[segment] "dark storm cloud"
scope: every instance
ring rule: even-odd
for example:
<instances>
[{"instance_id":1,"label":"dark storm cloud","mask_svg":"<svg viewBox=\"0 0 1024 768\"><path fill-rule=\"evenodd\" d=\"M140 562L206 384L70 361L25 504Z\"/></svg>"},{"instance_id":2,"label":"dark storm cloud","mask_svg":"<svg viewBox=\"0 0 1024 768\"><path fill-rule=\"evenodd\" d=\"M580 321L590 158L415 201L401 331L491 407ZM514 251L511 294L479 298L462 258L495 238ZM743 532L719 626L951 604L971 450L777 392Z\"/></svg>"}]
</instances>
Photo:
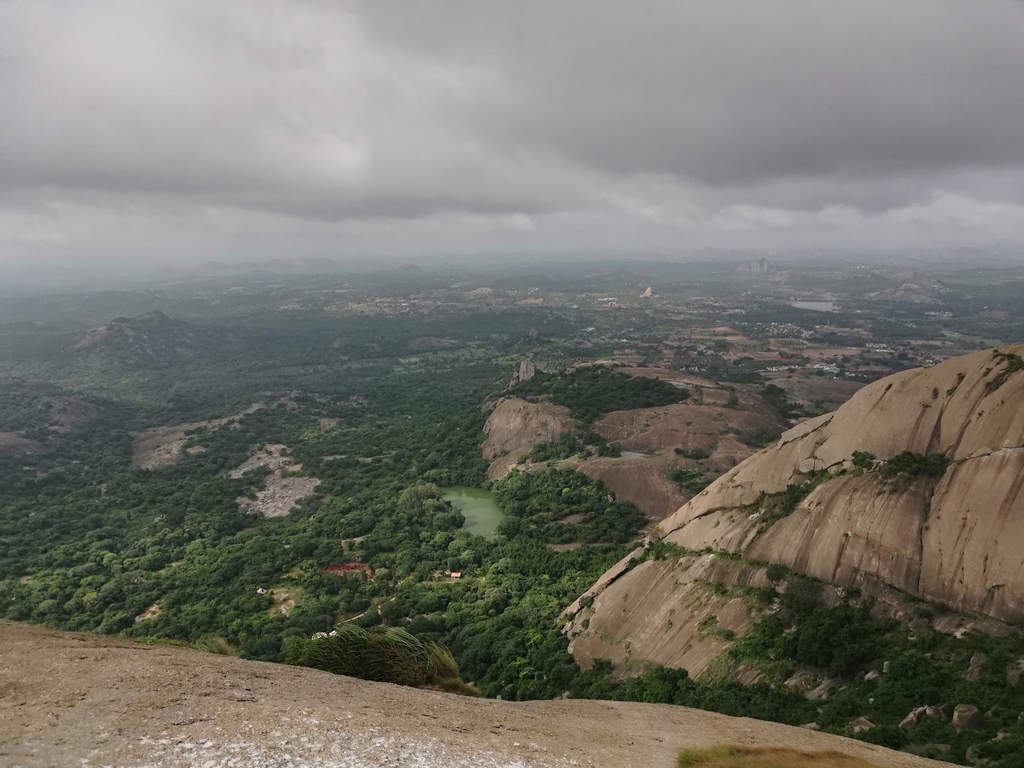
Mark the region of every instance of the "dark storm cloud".
<instances>
[{"instance_id":1,"label":"dark storm cloud","mask_svg":"<svg viewBox=\"0 0 1024 768\"><path fill-rule=\"evenodd\" d=\"M937 240L957 231L972 237L1024 237L1024 3L932 0L631 2L574 1L316 2L0 2L0 260L109 254L238 253L252 247L252 237L269 249L320 251L339 247L491 246L526 242L556 248L573 241L696 242L717 232L793 232L800 240L857 238L864 232Z\"/></svg>"},{"instance_id":2,"label":"dark storm cloud","mask_svg":"<svg viewBox=\"0 0 1024 768\"><path fill-rule=\"evenodd\" d=\"M591 165L617 172L667 172L721 186L786 176L855 175L885 176L972 166L1024 165L1024 3L896 2L889 0L842 3L714 0L688 3L522 2L500 6L475 3L456 5L417 4L415 13L393 14L378 2L364 5L375 30L432 54L487 61L502 73L507 90L485 105L485 126L510 144L537 144Z\"/></svg>"}]
</instances>

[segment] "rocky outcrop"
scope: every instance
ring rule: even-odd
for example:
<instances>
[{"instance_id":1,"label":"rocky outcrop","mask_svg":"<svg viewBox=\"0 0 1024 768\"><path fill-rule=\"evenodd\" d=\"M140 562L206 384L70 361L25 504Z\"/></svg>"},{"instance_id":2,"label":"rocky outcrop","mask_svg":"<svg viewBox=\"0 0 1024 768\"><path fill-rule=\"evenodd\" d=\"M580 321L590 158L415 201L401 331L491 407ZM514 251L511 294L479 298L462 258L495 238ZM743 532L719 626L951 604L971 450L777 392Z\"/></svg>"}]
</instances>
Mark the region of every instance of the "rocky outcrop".
<instances>
[{"instance_id":1,"label":"rocky outcrop","mask_svg":"<svg viewBox=\"0 0 1024 768\"><path fill-rule=\"evenodd\" d=\"M757 397L741 392L732 393L708 381L685 377L685 384L698 393L688 403L611 412L594 424L594 431L609 443L618 443L625 453L620 457L590 457L584 461L574 458L560 463L604 482L619 500L631 502L652 520L661 520L672 514L691 497L666 476L673 469L702 470L708 481L731 469L755 452L742 441L760 442L778 437L786 427L780 415ZM568 410L546 403L531 403L514 397L499 402L484 427L489 439L483 445L483 458L493 461L488 474L493 479L501 478L532 446L552 440L573 429ZM663 369L625 369L632 375L680 380L677 373ZM696 461L676 454L676 449L694 451L706 457ZM531 371L532 362L523 360L519 376Z\"/></svg>"},{"instance_id":2,"label":"rocky outcrop","mask_svg":"<svg viewBox=\"0 0 1024 768\"><path fill-rule=\"evenodd\" d=\"M570 650L582 667L588 668L595 658L610 659L620 671L642 670L648 662L688 670L693 677L700 675L725 650L732 645L732 639L745 633L763 612L756 610L739 594L716 590L712 585L717 582L754 587L768 587L763 569L709 554L675 560L648 560L627 571L630 578L611 578L605 588L585 598L571 608L576 615L570 631ZM612 572L630 567L628 557ZM665 594L672 594L672 600L665 600Z\"/></svg>"},{"instance_id":3,"label":"rocky outcrop","mask_svg":"<svg viewBox=\"0 0 1024 768\"><path fill-rule=\"evenodd\" d=\"M928 368L904 372L865 387L837 411L803 423L785 433L777 443L742 462L660 524L660 536L688 550L719 550L753 562L773 562L836 584L879 585L959 611L977 613L1006 622L1024 620L1024 492L1024 345L976 353ZM869 452L882 461L905 452L945 455L951 462L942 477L883 477L880 473L855 471L851 461L855 451ZM821 471L830 475L792 509L777 517L766 516L763 494L777 494ZM636 641L649 633L641 620L617 622L611 643L630 643L634 658L664 657L655 642ZM614 582L616 589L670 606L680 604L673 590L647 591L643 569L625 570ZM590 624L603 622L598 610Z\"/></svg>"},{"instance_id":4,"label":"rocky outcrop","mask_svg":"<svg viewBox=\"0 0 1024 768\"><path fill-rule=\"evenodd\" d=\"M984 720L983 714L974 705L958 704L954 710L952 721L952 725L955 730L976 730L981 727Z\"/></svg>"},{"instance_id":5,"label":"rocky outcrop","mask_svg":"<svg viewBox=\"0 0 1024 768\"><path fill-rule=\"evenodd\" d=\"M518 382L524 382L528 381L534 377L536 373L536 367L532 360L528 359L525 359L521 361L518 372Z\"/></svg>"},{"instance_id":6,"label":"rocky outcrop","mask_svg":"<svg viewBox=\"0 0 1024 768\"><path fill-rule=\"evenodd\" d=\"M0 456L20 456L33 454L42 450L42 446L36 441L29 439L18 433L14 432L0 432Z\"/></svg>"},{"instance_id":7,"label":"rocky outcrop","mask_svg":"<svg viewBox=\"0 0 1024 768\"><path fill-rule=\"evenodd\" d=\"M757 275L767 275L775 272L775 267L764 257L759 259L750 261L743 264L737 269L737 273Z\"/></svg>"},{"instance_id":8,"label":"rocky outcrop","mask_svg":"<svg viewBox=\"0 0 1024 768\"><path fill-rule=\"evenodd\" d=\"M613 458L601 457L589 458L585 461L571 460L563 462L559 465L574 469L602 482L614 492L617 500L632 503L652 520L661 520L670 515L690 498L680 488L678 484L667 479L667 472L680 463L671 455L646 456Z\"/></svg>"},{"instance_id":9,"label":"rocky outcrop","mask_svg":"<svg viewBox=\"0 0 1024 768\"><path fill-rule=\"evenodd\" d=\"M492 462L487 475L492 479L498 479L514 466L520 456L528 452L533 446L555 440L563 434L573 433L573 421L568 408L548 403L532 403L519 398L509 398L501 400L491 413L483 429L487 437L482 447L483 459Z\"/></svg>"}]
</instances>

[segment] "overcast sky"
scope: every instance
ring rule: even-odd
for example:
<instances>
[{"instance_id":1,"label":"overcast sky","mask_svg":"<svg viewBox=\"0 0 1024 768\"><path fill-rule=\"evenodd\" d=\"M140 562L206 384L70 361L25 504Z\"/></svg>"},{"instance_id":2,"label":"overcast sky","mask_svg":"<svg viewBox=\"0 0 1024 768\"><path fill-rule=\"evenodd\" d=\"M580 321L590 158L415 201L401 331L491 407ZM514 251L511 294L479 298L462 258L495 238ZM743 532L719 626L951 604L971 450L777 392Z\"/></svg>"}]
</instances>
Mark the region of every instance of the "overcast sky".
<instances>
[{"instance_id":1,"label":"overcast sky","mask_svg":"<svg viewBox=\"0 0 1024 768\"><path fill-rule=\"evenodd\" d=\"M928 246L1024 242L1024 3L994 0L670 1L637 0L389 1L138 0L77 2L0 0L0 265L235 262L302 255L585 252L589 249L645 254L708 246Z\"/></svg>"}]
</instances>

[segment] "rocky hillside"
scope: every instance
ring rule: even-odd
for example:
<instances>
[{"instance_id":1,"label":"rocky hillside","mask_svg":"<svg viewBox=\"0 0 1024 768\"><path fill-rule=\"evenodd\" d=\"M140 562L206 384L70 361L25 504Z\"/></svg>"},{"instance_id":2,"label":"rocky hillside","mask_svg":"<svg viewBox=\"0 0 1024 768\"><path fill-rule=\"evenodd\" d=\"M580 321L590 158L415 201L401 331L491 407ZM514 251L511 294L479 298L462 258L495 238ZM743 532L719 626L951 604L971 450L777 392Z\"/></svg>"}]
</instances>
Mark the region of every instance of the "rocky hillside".
<instances>
[{"instance_id":1,"label":"rocky hillside","mask_svg":"<svg viewBox=\"0 0 1024 768\"><path fill-rule=\"evenodd\" d=\"M489 416L484 429L487 438L482 447L483 459L492 462L487 475L493 479L500 477L515 465L521 455L527 453L535 445L554 441L564 434L571 434L574 428L569 408L548 403L532 403L520 398L512 397L500 400Z\"/></svg>"},{"instance_id":2,"label":"rocky hillside","mask_svg":"<svg viewBox=\"0 0 1024 768\"><path fill-rule=\"evenodd\" d=\"M95 635L55 632L39 627L0 621L0 764L16 766L118 765L127 768L150 766L251 766L255 768L373 768L379 766L474 768L528 768L546 766L592 766L612 768L673 766L679 750L726 743L841 752L861 758L880 768L923 768L936 763L879 747L806 730L670 706L581 700L516 703L475 699L342 677L310 669L247 661L164 645L148 645Z\"/></svg>"},{"instance_id":3,"label":"rocky hillside","mask_svg":"<svg viewBox=\"0 0 1024 768\"><path fill-rule=\"evenodd\" d=\"M619 371L637 378L657 378L673 382L687 398L685 402L652 407L611 411L590 425L581 424L569 408L543 400L509 396L496 404L484 428L488 438L483 447L483 458L492 462L487 475L497 480L515 466L534 447L572 434L595 437L621 448L621 455L565 459L559 466L572 468L605 483L621 501L631 502L652 520L660 520L672 514L700 488L755 453L751 446L779 437L786 425L778 413L754 395L663 369L625 368ZM670 478L673 471L690 483L675 482ZM543 469L543 463L531 468Z\"/></svg>"},{"instance_id":4,"label":"rocky hillside","mask_svg":"<svg viewBox=\"0 0 1024 768\"><path fill-rule=\"evenodd\" d=\"M904 372L867 386L836 411L803 423L785 433L779 441L735 467L661 523L659 537L684 555L676 559L656 559L638 552L615 567L572 610L573 652L583 664L596 657L612 658L621 664L648 659L700 673L758 617L758 609L729 587L769 587L767 566L862 590L898 618L908 619L913 599L938 606L946 629L1024 621L1024 367L1024 345L976 353L928 368ZM705 631L712 616L718 632Z\"/></svg>"},{"instance_id":5,"label":"rocky hillside","mask_svg":"<svg viewBox=\"0 0 1024 768\"><path fill-rule=\"evenodd\" d=\"M170 317L155 310L139 316L130 318L115 318L104 324L85 331L74 344L74 359L81 363L117 365L129 368L159 368L177 365L184 361L206 356L230 354L238 351L242 342L231 333L196 325Z\"/></svg>"}]
</instances>

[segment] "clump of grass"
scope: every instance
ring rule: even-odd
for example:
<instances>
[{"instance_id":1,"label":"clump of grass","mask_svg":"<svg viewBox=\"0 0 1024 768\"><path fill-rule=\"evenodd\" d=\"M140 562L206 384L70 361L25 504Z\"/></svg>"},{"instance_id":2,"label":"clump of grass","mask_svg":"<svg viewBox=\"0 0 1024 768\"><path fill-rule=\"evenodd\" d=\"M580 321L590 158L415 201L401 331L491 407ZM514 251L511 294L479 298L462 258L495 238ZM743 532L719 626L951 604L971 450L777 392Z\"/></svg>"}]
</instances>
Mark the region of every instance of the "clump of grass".
<instances>
[{"instance_id":1,"label":"clump of grass","mask_svg":"<svg viewBox=\"0 0 1024 768\"><path fill-rule=\"evenodd\" d=\"M706 749L689 749L681 752L676 763L681 768L876 768L874 765L858 758L832 751L822 752L809 752L783 747L748 747L733 745L723 745Z\"/></svg>"},{"instance_id":2,"label":"clump of grass","mask_svg":"<svg viewBox=\"0 0 1024 768\"><path fill-rule=\"evenodd\" d=\"M436 643L423 641L400 628L377 629L372 632L353 624L340 624L332 634L306 639L295 639L286 647L285 660L290 664L314 668L333 673L379 682L386 682L413 687L430 687L464 695L480 696L480 692L460 679L457 663L447 648Z\"/></svg>"},{"instance_id":3,"label":"clump of grass","mask_svg":"<svg viewBox=\"0 0 1024 768\"><path fill-rule=\"evenodd\" d=\"M237 656L236 650L223 638L213 635L205 635L194 643L178 639L146 636L142 637L132 638L135 642L153 645L163 645L186 648L226 656Z\"/></svg>"},{"instance_id":4,"label":"clump of grass","mask_svg":"<svg viewBox=\"0 0 1024 768\"><path fill-rule=\"evenodd\" d=\"M220 655L229 656L236 656L236 651L227 641L218 636L210 635L205 635L193 644L193 647L204 652Z\"/></svg>"}]
</instances>

